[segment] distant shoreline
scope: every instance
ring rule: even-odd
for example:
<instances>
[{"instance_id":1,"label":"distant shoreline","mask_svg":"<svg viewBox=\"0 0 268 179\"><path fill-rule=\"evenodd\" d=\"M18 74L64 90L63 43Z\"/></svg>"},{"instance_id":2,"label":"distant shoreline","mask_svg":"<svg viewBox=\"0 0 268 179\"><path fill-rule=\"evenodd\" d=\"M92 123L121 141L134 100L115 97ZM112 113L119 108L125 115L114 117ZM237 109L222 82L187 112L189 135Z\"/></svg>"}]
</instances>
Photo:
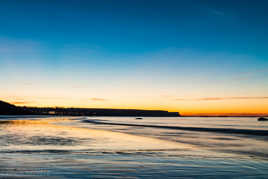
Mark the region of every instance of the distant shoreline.
<instances>
[{"instance_id":1,"label":"distant shoreline","mask_svg":"<svg viewBox=\"0 0 268 179\"><path fill-rule=\"evenodd\" d=\"M232 117L267 117L268 114L249 114L245 113L237 114L233 113L221 114L201 114L185 115L178 112L171 112L163 110L150 110L134 109L130 109L96 108L75 108L53 107L28 107L16 106L0 100L0 115L34 115L69 116L111 116L120 117L118 116L127 117L202 117L206 118L215 117L227 117L225 118Z\"/></svg>"},{"instance_id":2,"label":"distant shoreline","mask_svg":"<svg viewBox=\"0 0 268 179\"><path fill-rule=\"evenodd\" d=\"M57 108L48 107L44 108L38 107L21 107L10 104L6 102L0 101L0 115L45 115L66 116L123 116L144 117L179 117L181 113L177 112L172 112L161 110L149 110L129 109L124 109L92 108L61 108L55 107Z\"/></svg>"}]
</instances>

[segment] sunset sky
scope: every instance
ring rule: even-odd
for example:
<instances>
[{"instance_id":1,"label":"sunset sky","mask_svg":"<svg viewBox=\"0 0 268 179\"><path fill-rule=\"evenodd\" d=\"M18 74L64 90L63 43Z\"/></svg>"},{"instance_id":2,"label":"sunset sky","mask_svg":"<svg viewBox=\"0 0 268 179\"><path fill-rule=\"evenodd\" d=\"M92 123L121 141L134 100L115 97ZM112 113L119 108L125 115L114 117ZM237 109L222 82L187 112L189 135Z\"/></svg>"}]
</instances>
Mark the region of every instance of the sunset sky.
<instances>
[{"instance_id":1,"label":"sunset sky","mask_svg":"<svg viewBox=\"0 0 268 179\"><path fill-rule=\"evenodd\" d=\"M165 0L100 0L96 1L82 0L0 0L0 99L17 105L38 106L117 108L160 109L172 111L178 111L185 115L203 113L207 114L232 113L268 113L268 0L262 0Z\"/></svg>"}]
</instances>

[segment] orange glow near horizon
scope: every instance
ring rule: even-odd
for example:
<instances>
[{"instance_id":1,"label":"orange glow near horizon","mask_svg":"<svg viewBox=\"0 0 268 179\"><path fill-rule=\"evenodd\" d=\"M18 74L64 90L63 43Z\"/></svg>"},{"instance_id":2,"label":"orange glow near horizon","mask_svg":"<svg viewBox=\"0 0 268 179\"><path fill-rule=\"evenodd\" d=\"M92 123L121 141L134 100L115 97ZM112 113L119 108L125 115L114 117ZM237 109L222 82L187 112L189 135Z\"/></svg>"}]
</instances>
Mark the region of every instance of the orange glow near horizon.
<instances>
[{"instance_id":1,"label":"orange glow near horizon","mask_svg":"<svg viewBox=\"0 0 268 179\"><path fill-rule=\"evenodd\" d=\"M102 98L98 97L78 98L72 98L70 99L62 97L55 98L55 99L43 97L5 97L1 96L1 100L6 101L18 106L46 107L70 107L93 108L109 108L132 109L161 110L166 110L172 112L178 112L182 115L186 116L209 115L239 115L268 115L268 99L250 99L244 99L216 100L218 99L210 100L175 100L167 98L150 96L151 97L129 97L107 98L109 97Z\"/></svg>"}]
</instances>

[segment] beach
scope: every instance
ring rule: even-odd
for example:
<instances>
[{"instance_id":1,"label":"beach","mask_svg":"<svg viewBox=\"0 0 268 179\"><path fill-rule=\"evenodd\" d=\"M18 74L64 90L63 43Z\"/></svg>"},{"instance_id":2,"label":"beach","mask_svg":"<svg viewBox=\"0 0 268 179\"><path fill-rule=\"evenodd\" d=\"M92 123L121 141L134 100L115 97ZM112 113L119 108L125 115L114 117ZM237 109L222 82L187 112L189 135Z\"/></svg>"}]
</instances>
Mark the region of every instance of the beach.
<instances>
[{"instance_id":1,"label":"beach","mask_svg":"<svg viewBox=\"0 0 268 179\"><path fill-rule=\"evenodd\" d=\"M130 124L166 126L221 128L255 130L268 130L268 123L259 123L253 118L168 118L152 118L146 117L141 120L130 117L77 117L21 116L1 116L0 132L0 178L44 178L48 177L63 178L176 178L248 178L266 178L268 174L268 149L267 135L258 135L200 131L191 131L174 129L134 126ZM114 125L92 123L91 122L100 122L113 123ZM116 125L120 123L129 124L131 125Z\"/></svg>"}]
</instances>

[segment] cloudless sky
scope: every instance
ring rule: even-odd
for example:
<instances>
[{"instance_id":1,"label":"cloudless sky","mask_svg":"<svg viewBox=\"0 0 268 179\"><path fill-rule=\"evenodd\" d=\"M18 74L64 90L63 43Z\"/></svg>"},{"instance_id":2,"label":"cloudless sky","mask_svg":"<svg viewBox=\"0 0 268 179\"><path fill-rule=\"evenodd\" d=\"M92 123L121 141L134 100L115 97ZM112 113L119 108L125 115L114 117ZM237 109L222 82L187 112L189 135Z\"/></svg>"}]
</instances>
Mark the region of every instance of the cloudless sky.
<instances>
[{"instance_id":1,"label":"cloudless sky","mask_svg":"<svg viewBox=\"0 0 268 179\"><path fill-rule=\"evenodd\" d=\"M268 19L268 1L264 0L225 0L161 0L101 0L95 1L83 0L0 0L0 99L20 105L41 106L60 106L159 109L174 111L179 111L184 114L201 113L268 113Z\"/></svg>"}]
</instances>

